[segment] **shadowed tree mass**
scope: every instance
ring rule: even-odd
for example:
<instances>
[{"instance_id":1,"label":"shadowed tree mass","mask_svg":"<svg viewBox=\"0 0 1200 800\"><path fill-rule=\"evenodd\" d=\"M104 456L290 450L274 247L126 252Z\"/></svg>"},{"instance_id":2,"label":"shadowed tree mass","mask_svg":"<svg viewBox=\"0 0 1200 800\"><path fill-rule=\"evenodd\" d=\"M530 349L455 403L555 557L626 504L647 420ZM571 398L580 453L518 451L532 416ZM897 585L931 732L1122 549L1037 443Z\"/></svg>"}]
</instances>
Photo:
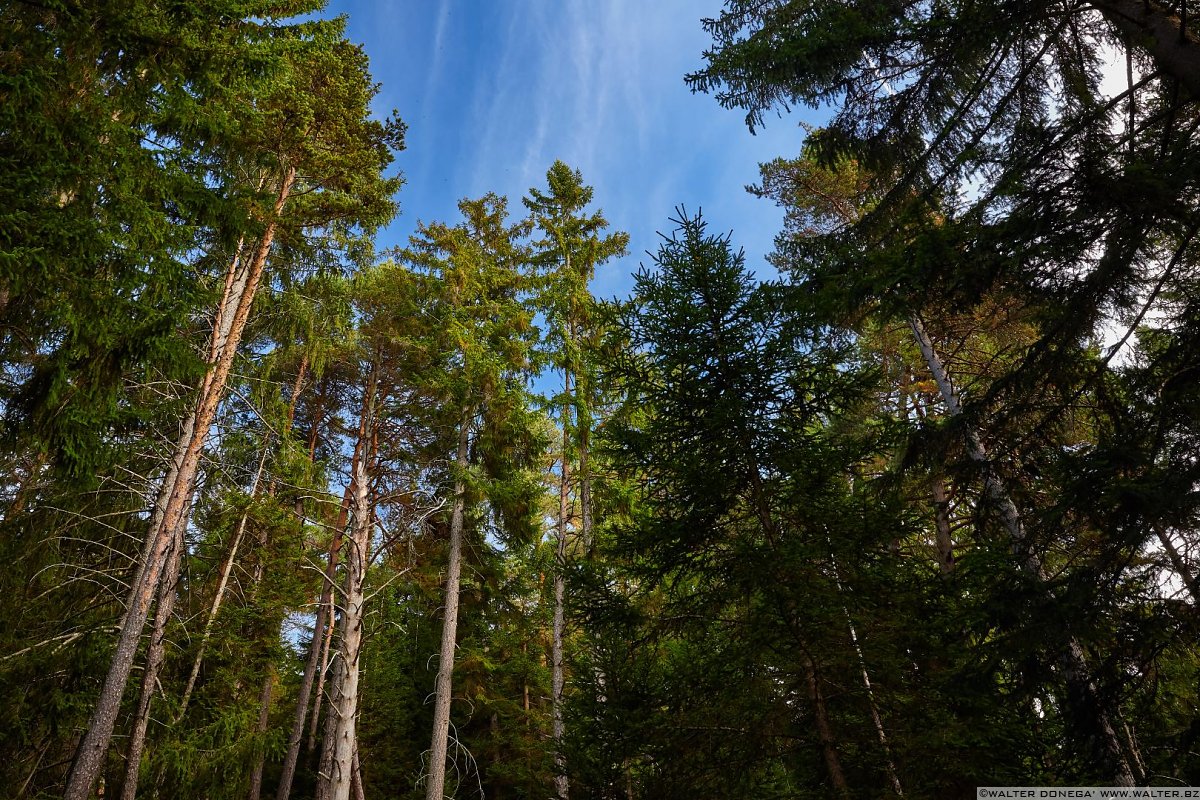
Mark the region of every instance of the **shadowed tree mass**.
<instances>
[{"instance_id":1,"label":"shadowed tree mass","mask_svg":"<svg viewBox=\"0 0 1200 800\"><path fill-rule=\"evenodd\" d=\"M460 202L458 219L421 222L405 247L385 248L379 234L399 210L404 122L372 112L382 90L342 19L321 19L321 2L163 4L132 0L120 6L14 3L0 10L0 600L0 794L7 797L350 798L973 798L978 785L1181 786L1200 782L1200 615L1200 36L1182 0L970 4L731 0L704 25L713 42L684 81L760 129L803 105L828 111L830 121L735 185L783 212L763 280L730 234L683 197L622 298L596 298L591 283L629 253L581 171L554 160L540 185L514 201L490 191Z\"/></svg>"}]
</instances>

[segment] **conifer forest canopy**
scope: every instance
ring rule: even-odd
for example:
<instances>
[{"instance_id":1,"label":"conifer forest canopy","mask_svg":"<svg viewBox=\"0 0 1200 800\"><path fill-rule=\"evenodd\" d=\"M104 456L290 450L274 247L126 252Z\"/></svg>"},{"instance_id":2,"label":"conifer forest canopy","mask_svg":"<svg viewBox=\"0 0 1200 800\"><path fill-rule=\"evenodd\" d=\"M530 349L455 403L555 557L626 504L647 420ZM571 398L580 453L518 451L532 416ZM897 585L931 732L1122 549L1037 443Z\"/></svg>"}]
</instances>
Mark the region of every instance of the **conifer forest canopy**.
<instances>
[{"instance_id":1,"label":"conifer forest canopy","mask_svg":"<svg viewBox=\"0 0 1200 800\"><path fill-rule=\"evenodd\" d=\"M372 109L381 89L363 51L318 0L16 1L0 4L0 706L0 798L606 799L974 798L977 786L1186 786L1200 783L1200 18L1187 0L731 0L703 26L711 45L677 81L760 127L797 125L797 109L827 109L829 121L730 187L783 216L766 266L747 263L737 238L679 196L622 298L601 299L589 287L598 268L639 263L585 175L559 160L522 197L469 196L449 219L421 222L403 247L383 247L378 236L406 201L395 155L405 147L405 122Z\"/></svg>"}]
</instances>

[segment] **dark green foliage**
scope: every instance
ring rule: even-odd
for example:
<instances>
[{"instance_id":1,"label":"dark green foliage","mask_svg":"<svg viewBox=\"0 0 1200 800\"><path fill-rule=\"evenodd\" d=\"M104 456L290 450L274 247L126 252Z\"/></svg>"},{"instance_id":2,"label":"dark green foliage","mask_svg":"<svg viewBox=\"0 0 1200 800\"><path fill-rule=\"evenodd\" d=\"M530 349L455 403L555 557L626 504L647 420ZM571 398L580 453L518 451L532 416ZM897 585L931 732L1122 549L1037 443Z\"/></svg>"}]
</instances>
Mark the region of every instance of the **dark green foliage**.
<instances>
[{"instance_id":1,"label":"dark green foliage","mask_svg":"<svg viewBox=\"0 0 1200 800\"><path fill-rule=\"evenodd\" d=\"M911 318L923 318L965 404L963 415L938 422L939 393L924 391L925 359L891 347L882 357L899 364L897 411L905 421L920 417L900 473L952 487L956 513L975 505L956 536L959 561L940 606L946 617L930 630L947 671L983 693L947 693L949 719L1011 719L987 738L967 739L966 753L1011 746L1020 727L1035 731L1034 745L1009 759L1025 782L1103 782L1084 705L1109 707L1128 759L1140 759L1138 740L1162 742L1177 727L1146 714L1159 688L1158 663L1195 664L1168 585L1187 591L1195 568L1167 550L1191 547L1193 477L1190 424L1172 410L1171 394L1139 379L1173 372L1170 351L1192 339L1188 298L1195 290L1196 103L1174 56L1196 47L1167 6L1144 4L1139 19L1168 27L1131 34L1129 11L1107 2L1086 10L1066 4L921 5L790 2L767 7L734 1L708 26L716 45L690 84L748 112L752 126L786 103L832 100L836 107L830 128L811 137L804 158L765 165L759 192L784 205L789 219L774 256L822 323L854 330L869 349ZM1020 507L1024 528L1048 574L1042 579L1015 572L1006 537L980 487L980 464L963 449L972 432L988 447L990 471ZM1069 640L1081 642L1099 688L1096 700L1080 701L1050 654ZM1127 55L1131 80L1112 97L1100 92L1100 72L1112 49ZM1148 756L1144 781L1180 774L1176 749L1160 763ZM924 708L936 708L937 686L922 686ZM1129 350L1138 339L1176 345Z\"/></svg>"},{"instance_id":2,"label":"dark green foliage","mask_svg":"<svg viewBox=\"0 0 1200 800\"><path fill-rule=\"evenodd\" d=\"M399 180L381 175L403 138L400 122L370 120L366 107L374 93L362 52L343 40L344 20L296 22L287 18L316 11L319 3L6 5L0 95L0 193L5 205L0 244L0 346L6 450L4 545L12 550L4 598L13 621L0 693L23 718L7 729L5 785L35 793L60 782L110 648L109 640L132 569L169 446L193 403L191 394L202 371L211 310L239 244L246 260L276 201L271 174L288 162L300 169L294 213L283 222L269 272L285 292L300 271L341 269L344 259L370 253L365 234L390 219ZM170 720L204 622L228 540L244 515L247 531L235 583L237 602L227 602L186 729L151 728L151 756L142 772L181 791L238 791L233 776L264 749L278 750L279 728L254 735L258 688L266 671L285 662L279 643L280 623L309 593L299 551L306 538L293 509L328 479L287 434L289 410L300 398L281 394L275 382L322 371L322 322L279 326L310 341L301 368L259 328L246 337L249 358L237 368L245 377L218 424L227 434L201 484L180 593L181 622L168 627L169 650L155 719ZM245 497L263 448L273 451L257 498ZM26 700L60 709L49 728ZM214 750L238 754L215 762L203 755ZM118 790L120 766L114 766L108 791ZM272 306L269 290L259 293L260 306Z\"/></svg>"},{"instance_id":3,"label":"dark green foliage","mask_svg":"<svg viewBox=\"0 0 1200 800\"><path fill-rule=\"evenodd\" d=\"M203 378L214 307L233 259L245 264L270 228L275 238L200 472L140 777L144 797L246 797L256 765L265 764L264 796L274 793L308 654L325 555L339 536L339 503L355 443L367 468L372 519L357 741L367 797L423 797L453 485L465 482L464 566L454 679L450 789L457 797L546 798L563 753L574 798L689 798L961 797L983 784L1110 784L1101 726L1105 717L1141 783L1198 782L1197 526L1200 522L1199 107L1195 25L1179 3L734 1L706 25L715 43L688 82L759 125L793 105L833 106L828 128L810 131L800 156L765 163L751 192L780 206L786 216L770 260L783 279L758 282L730 240L681 210L627 301L597 304L588 288L597 266L626 253L578 171L555 161L514 221L502 196L463 200L458 222L425 224L394 260L376 264L374 234L393 217L400 178L385 174L405 126L368 113L376 94L363 51L311 0L172 3L48 1L0 8L0 620L0 796L56 797L93 706L166 460ZM556 577L566 576L566 742L554 741L551 666ZM105 769L104 796L119 794L137 694L127 690ZM292 798L313 795L317 761L303 749ZM1114 53L1128 58L1128 85L1100 91ZM1004 496L1019 513L1021 542L1001 514ZM464 423L469 445L465 471L452 463ZM182 710L183 689L203 648L195 689ZM566 383L538 398L547 367ZM231 578L206 633L226 564Z\"/></svg>"},{"instance_id":4,"label":"dark green foliage","mask_svg":"<svg viewBox=\"0 0 1200 800\"><path fill-rule=\"evenodd\" d=\"M831 437L825 424L858 408L865 384L834 350L804 348L795 337L804 331L786 313L779 285L755 284L726 237L708 235L701 219L682 216L655 256L655 269L639 272L634 299L621 310L617 332L630 345L604 376L625 391L625 402L604 428L603 451L611 471L635 478L634 506L609 520L608 542L621 567L585 595L598 640L586 664L595 678L579 725L595 747L578 742L582 772L595 796L610 796L630 781L652 796L788 796L824 781L810 674L836 727L856 743L846 762L870 781L879 771L859 690L842 683L833 700L835 676L854 672L836 572L846 553L881 558L887 538L904 534L902 523L857 506L843 472L855 460L865 467L873 447L864 440Z\"/></svg>"}]
</instances>

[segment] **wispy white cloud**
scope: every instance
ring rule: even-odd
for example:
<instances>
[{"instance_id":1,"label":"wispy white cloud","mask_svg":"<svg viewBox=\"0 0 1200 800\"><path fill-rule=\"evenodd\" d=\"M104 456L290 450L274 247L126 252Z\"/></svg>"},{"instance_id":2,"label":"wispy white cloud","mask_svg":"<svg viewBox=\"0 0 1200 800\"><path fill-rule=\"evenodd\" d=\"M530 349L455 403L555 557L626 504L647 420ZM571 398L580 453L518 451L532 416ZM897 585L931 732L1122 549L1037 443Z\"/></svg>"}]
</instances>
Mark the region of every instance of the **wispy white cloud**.
<instances>
[{"instance_id":1,"label":"wispy white cloud","mask_svg":"<svg viewBox=\"0 0 1200 800\"><path fill-rule=\"evenodd\" d=\"M430 58L427 66L428 72L425 83L424 100L422 104L423 115L427 115L430 105L439 92L446 40L446 33L450 17L451 7L455 0L439 0Z\"/></svg>"},{"instance_id":2,"label":"wispy white cloud","mask_svg":"<svg viewBox=\"0 0 1200 800\"><path fill-rule=\"evenodd\" d=\"M710 97L690 95L682 76L701 65L701 52L708 43L699 19L715 14L721 0L605 0L508 0L501 4L477 0L442 0L437 4L417 4L404 14L407 29L368 31L368 51L385 66L405 60L395 73L376 72L385 86L396 82L407 88L410 108L420 109L420 133L415 132L405 159L410 180L402 199L409 213L394 229L396 239L405 239L416 219L452 219L457 199L493 191L509 196L514 214L521 212L520 199L530 187L543 184L546 169L557 158L582 171L613 226L631 233L631 258L600 270L595 289L601 295L624 294L643 251L657 247L656 231L669 227L668 217L680 202L693 211L701 205L715 230L734 229L753 261L769 250L779 215L766 203L747 196L741 187L757 178L757 162L797 151L800 139L794 120L783 120L752 137L745 130L740 113L722 110ZM410 41L419 41L417 55L404 51Z\"/></svg>"}]
</instances>

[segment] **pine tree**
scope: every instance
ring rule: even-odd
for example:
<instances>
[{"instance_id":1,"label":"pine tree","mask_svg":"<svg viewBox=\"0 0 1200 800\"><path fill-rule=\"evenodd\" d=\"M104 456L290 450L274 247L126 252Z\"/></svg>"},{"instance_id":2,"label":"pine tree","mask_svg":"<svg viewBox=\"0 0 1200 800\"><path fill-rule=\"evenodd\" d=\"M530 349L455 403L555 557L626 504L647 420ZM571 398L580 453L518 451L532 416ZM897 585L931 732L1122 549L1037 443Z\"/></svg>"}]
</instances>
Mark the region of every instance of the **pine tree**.
<instances>
[{"instance_id":1,"label":"pine tree","mask_svg":"<svg viewBox=\"0 0 1200 800\"><path fill-rule=\"evenodd\" d=\"M436 683L432 743L425 779L426 797L441 798L444 786L465 537L478 527L478 502L486 496L502 531L517 539L530 536L533 486L519 464L537 451L519 443L538 431L531 421L523 382L530 369L536 332L525 304L527 253L519 241L528 230L526 223L507 224L507 201L492 194L479 199L460 202L463 222L453 227L438 223L421 226L402 256L413 268L413 280L421 287L427 327L422 348L430 360L417 383L440 403L442 437L451 432L453 459L447 476L453 483L448 524L449 541L441 651Z\"/></svg>"},{"instance_id":2,"label":"pine tree","mask_svg":"<svg viewBox=\"0 0 1200 800\"><path fill-rule=\"evenodd\" d=\"M661 244L653 269L639 272L634 298L621 311L619 327L629 346L605 372L628 392L619 412L606 423L605 449L614 469L637 480L638 510L616 529L618 551L633 555L631 573L649 634L625 634L647 648L634 663L615 668L596 689L620 715L639 694L649 707L666 706L672 713L628 722L644 736L641 753L615 743L622 770L638 762L636 792L665 796L734 796L775 791L788 780L804 785L824 784L843 796L853 791L866 764L847 756L875 735L861 697L833 699L830 676L854 663L854 652L837 632L847 629L837 600L831 548L870 548L859 531L854 542L838 539L837 532L855 531L869 509L854 507L843 473L855 445L837 440L831 422L857 406L863 386L836 349L806 350L796 345L804 326L788 320L779 285L756 285L727 237L708 235L702 219L680 216L675 233ZM794 763L784 741L804 740L815 758ZM608 783L618 788L633 778L609 772Z\"/></svg>"},{"instance_id":3,"label":"pine tree","mask_svg":"<svg viewBox=\"0 0 1200 800\"><path fill-rule=\"evenodd\" d=\"M270 190L265 207L254 212L262 226L252 247L243 241L227 270L194 413L185 418L172 464L164 480L145 543L137 577L132 582L120 639L95 711L68 778L68 797L84 798L97 777L112 732L123 691L151 600L166 569L168 581L173 579L167 559L171 538L186 525L185 505L193 490L200 453L217 409L262 276L292 192L298 181L305 191L288 216L297 231L337 218L342 226L379 224L390 212L390 196L399 183L379 175L390 159L390 150L401 143L402 126L368 120L366 106L374 89L365 79L365 57L340 39L340 23L317 29L301 59L289 63L283 80L278 81L245 120L238 145L249 146L251 159L266 156L275 162L260 173L259 189Z\"/></svg>"},{"instance_id":4,"label":"pine tree","mask_svg":"<svg viewBox=\"0 0 1200 800\"><path fill-rule=\"evenodd\" d=\"M557 770L556 793L563 800L569 795L563 746L564 636L564 599L571 506L571 455L577 453L579 513L578 536L585 551L591 547L593 519L590 470L588 464L593 417L592 400L594 389L592 350L596 340L594 301L588 288L597 267L626 252L629 235L621 233L602 235L609 225L601 213L584 213L592 198L593 188L584 185L581 174L557 160L547 172L548 193L534 188L523 202L531 213L533 223L544 238L535 244L534 259L544 273L539 308L546 316L549 329L547 340L552 365L563 372L563 393L550 404L559 409L561 444L558 481L559 487L552 651L552 690Z\"/></svg>"}]
</instances>

